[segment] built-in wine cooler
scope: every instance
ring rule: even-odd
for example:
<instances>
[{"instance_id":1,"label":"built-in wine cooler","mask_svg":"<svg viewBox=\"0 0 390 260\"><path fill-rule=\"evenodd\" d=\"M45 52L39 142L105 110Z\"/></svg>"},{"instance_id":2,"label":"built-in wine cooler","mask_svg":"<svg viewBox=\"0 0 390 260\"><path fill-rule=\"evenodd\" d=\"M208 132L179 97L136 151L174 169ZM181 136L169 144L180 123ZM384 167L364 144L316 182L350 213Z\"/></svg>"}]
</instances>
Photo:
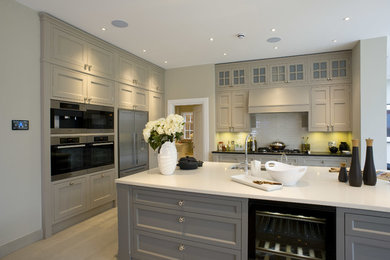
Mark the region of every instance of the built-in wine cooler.
<instances>
[{"instance_id":1,"label":"built-in wine cooler","mask_svg":"<svg viewBox=\"0 0 390 260\"><path fill-rule=\"evenodd\" d=\"M250 260L327 260L336 258L336 232L335 221L336 211L334 207L280 202L257 200L249 200L248 256Z\"/></svg>"}]
</instances>

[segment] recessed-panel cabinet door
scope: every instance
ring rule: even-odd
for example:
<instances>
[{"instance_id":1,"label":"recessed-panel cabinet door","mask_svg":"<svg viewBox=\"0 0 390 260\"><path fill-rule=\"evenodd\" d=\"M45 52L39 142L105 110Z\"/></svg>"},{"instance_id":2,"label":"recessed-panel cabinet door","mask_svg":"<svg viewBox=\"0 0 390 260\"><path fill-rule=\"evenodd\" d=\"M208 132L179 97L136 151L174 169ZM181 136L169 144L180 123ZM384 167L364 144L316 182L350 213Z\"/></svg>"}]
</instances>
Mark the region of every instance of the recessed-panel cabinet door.
<instances>
[{"instance_id":1,"label":"recessed-panel cabinet door","mask_svg":"<svg viewBox=\"0 0 390 260\"><path fill-rule=\"evenodd\" d=\"M147 89L148 87L147 80L148 76L148 72L147 67L142 64L138 63L140 62L135 62L134 65L134 77L133 84L138 87L145 88Z\"/></svg>"},{"instance_id":2,"label":"recessed-panel cabinet door","mask_svg":"<svg viewBox=\"0 0 390 260\"><path fill-rule=\"evenodd\" d=\"M326 60L316 60L311 63L311 79L314 81L319 81L328 80L329 76L329 62Z\"/></svg>"},{"instance_id":3,"label":"recessed-panel cabinet door","mask_svg":"<svg viewBox=\"0 0 390 260\"><path fill-rule=\"evenodd\" d=\"M124 58L126 57L119 56L118 63L119 67L118 76L118 80L124 83L131 84L133 84L134 76L134 64L131 60Z\"/></svg>"},{"instance_id":4,"label":"recessed-panel cabinet door","mask_svg":"<svg viewBox=\"0 0 390 260\"><path fill-rule=\"evenodd\" d=\"M388 241L377 240L369 238L349 236L346 236L345 240L346 243L345 248L346 252L345 253L346 260L362 260L373 259L377 260L381 259L386 260L384 259L389 259L390 253L390 249Z\"/></svg>"},{"instance_id":5,"label":"recessed-panel cabinet door","mask_svg":"<svg viewBox=\"0 0 390 260\"><path fill-rule=\"evenodd\" d=\"M164 91L164 75L163 71L155 70L156 69L151 69L149 73L150 82L149 83L149 89L154 91L158 91L160 92Z\"/></svg>"},{"instance_id":6,"label":"recessed-panel cabinet door","mask_svg":"<svg viewBox=\"0 0 390 260\"><path fill-rule=\"evenodd\" d=\"M88 62L88 68L87 72L96 75L109 78L113 78L114 68L114 56L113 52L110 51L100 47L90 44L89 43Z\"/></svg>"},{"instance_id":7,"label":"recessed-panel cabinet door","mask_svg":"<svg viewBox=\"0 0 390 260\"><path fill-rule=\"evenodd\" d=\"M52 185L53 189L54 199L54 224L62 220L83 212L87 209L87 187L86 176L81 178L64 181L57 182Z\"/></svg>"},{"instance_id":8,"label":"recessed-panel cabinet door","mask_svg":"<svg viewBox=\"0 0 390 260\"><path fill-rule=\"evenodd\" d=\"M134 103L134 91L135 93L134 87L132 87L128 85L120 83L119 82L117 86L118 88L118 106L121 108L126 108L133 109Z\"/></svg>"},{"instance_id":9,"label":"recessed-panel cabinet door","mask_svg":"<svg viewBox=\"0 0 390 260\"><path fill-rule=\"evenodd\" d=\"M248 92L246 91L238 92L232 92L231 97L231 104L232 102L231 109L231 127L233 127L233 131L237 131L246 130L249 128L248 121L249 123L248 112Z\"/></svg>"},{"instance_id":10,"label":"recessed-panel cabinet door","mask_svg":"<svg viewBox=\"0 0 390 260\"><path fill-rule=\"evenodd\" d=\"M114 105L114 95L115 91L114 87L114 83L113 81L91 76L89 76L88 89L88 99L89 103L93 104L106 105L110 105L110 106Z\"/></svg>"},{"instance_id":11,"label":"recessed-panel cabinet door","mask_svg":"<svg viewBox=\"0 0 390 260\"><path fill-rule=\"evenodd\" d=\"M350 116L349 88L344 86L336 86L330 88L330 97L331 103L330 102L331 116L331 125L332 131L351 131Z\"/></svg>"},{"instance_id":12,"label":"recessed-panel cabinet door","mask_svg":"<svg viewBox=\"0 0 390 260\"><path fill-rule=\"evenodd\" d=\"M51 41L52 43L52 47L50 57L54 62L73 69L84 71L84 67L87 63L87 44L81 39L73 35L54 26L52 29L52 37Z\"/></svg>"},{"instance_id":13,"label":"recessed-panel cabinet door","mask_svg":"<svg viewBox=\"0 0 390 260\"><path fill-rule=\"evenodd\" d=\"M330 106L329 87L316 87L312 88L311 95L311 111L310 120L311 118L310 127L310 131L330 131Z\"/></svg>"},{"instance_id":14,"label":"recessed-panel cabinet door","mask_svg":"<svg viewBox=\"0 0 390 260\"><path fill-rule=\"evenodd\" d=\"M216 106L217 112L217 121L216 119L217 124L216 129L217 127L217 131L228 131L231 126L231 94L229 93L217 93L217 108Z\"/></svg>"},{"instance_id":15,"label":"recessed-panel cabinet door","mask_svg":"<svg viewBox=\"0 0 390 260\"><path fill-rule=\"evenodd\" d=\"M94 174L90 175L89 179L90 185L91 207L93 208L104 204L108 202L113 200L114 194L114 174L115 174L114 170L109 170L111 171L107 171Z\"/></svg>"},{"instance_id":16,"label":"recessed-panel cabinet door","mask_svg":"<svg viewBox=\"0 0 390 260\"><path fill-rule=\"evenodd\" d=\"M51 95L53 99L59 99L79 102L83 102L85 101L87 85L87 75L74 71L60 67L52 66L51 71L52 75L51 90Z\"/></svg>"},{"instance_id":17,"label":"recessed-panel cabinet door","mask_svg":"<svg viewBox=\"0 0 390 260\"><path fill-rule=\"evenodd\" d=\"M142 89L136 88L134 88L134 109L137 110L148 111L149 105L149 92Z\"/></svg>"}]
</instances>

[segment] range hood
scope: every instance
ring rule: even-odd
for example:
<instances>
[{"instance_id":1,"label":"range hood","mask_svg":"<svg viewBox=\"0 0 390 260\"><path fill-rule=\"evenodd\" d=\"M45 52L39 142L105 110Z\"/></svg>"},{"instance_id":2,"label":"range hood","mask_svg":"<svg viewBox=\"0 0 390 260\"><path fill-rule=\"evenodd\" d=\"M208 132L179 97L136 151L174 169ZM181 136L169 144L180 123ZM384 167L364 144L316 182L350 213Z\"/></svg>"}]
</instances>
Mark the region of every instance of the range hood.
<instances>
[{"instance_id":1,"label":"range hood","mask_svg":"<svg viewBox=\"0 0 390 260\"><path fill-rule=\"evenodd\" d=\"M310 88L306 87L274 87L272 88L267 88L252 90L249 91L248 113L264 113L287 112L308 112L310 107Z\"/></svg>"}]
</instances>

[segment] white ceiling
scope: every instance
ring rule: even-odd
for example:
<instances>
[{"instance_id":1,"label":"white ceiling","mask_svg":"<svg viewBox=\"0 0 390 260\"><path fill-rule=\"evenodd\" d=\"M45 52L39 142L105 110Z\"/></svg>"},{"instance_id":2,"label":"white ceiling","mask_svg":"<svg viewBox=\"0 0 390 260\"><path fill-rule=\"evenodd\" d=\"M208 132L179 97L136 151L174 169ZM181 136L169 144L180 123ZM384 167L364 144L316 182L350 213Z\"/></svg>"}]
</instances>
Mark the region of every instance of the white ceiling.
<instances>
[{"instance_id":1,"label":"white ceiling","mask_svg":"<svg viewBox=\"0 0 390 260\"><path fill-rule=\"evenodd\" d=\"M296 55L350 49L361 39L371 38L390 35L390 0L231 0L37 0L17 0L17 1L38 11L46 12L149 61L167 69L188 66ZM129 27L122 29L113 27L110 22L117 19L128 21ZM283 40L276 44L265 42L270 37L279 37ZM236 33L243 33L247 36L241 40L236 37ZM352 18L347 22L342 19L348 16ZM276 28L276 32L271 32L271 28ZM102 32L102 26L108 29ZM216 40L210 42L210 36ZM279 47L275 51L274 46ZM331 42L336 39L336 43Z\"/></svg>"}]
</instances>

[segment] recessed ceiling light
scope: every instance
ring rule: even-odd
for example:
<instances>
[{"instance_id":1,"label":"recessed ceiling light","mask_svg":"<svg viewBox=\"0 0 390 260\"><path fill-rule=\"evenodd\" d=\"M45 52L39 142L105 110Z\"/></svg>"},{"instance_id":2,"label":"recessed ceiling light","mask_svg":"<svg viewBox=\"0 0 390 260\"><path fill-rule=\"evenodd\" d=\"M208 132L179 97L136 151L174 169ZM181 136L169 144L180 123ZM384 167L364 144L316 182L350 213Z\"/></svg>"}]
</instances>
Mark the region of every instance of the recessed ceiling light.
<instances>
[{"instance_id":1,"label":"recessed ceiling light","mask_svg":"<svg viewBox=\"0 0 390 260\"><path fill-rule=\"evenodd\" d=\"M101 28L102 31L106 31L106 28L104 27Z\"/></svg>"},{"instance_id":2,"label":"recessed ceiling light","mask_svg":"<svg viewBox=\"0 0 390 260\"><path fill-rule=\"evenodd\" d=\"M271 31L274 32L277 30L274 28L272 28Z\"/></svg>"},{"instance_id":3,"label":"recessed ceiling light","mask_svg":"<svg viewBox=\"0 0 390 260\"><path fill-rule=\"evenodd\" d=\"M213 39L212 37L208 39L212 42L214 41L214 38Z\"/></svg>"},{"instance_id":4,"label":"recessed ceiling light","mask_svg":"<svg viewBox=\"0 0 390 260\"><path fill-rule=\"evenodd\" d=\"M146 53L146 50L144 48L143 53Z\"/></svg>"},{"instance_id":5,"label":"recessed ceiling light","mask_svg":"<svg viewBox=\"0 0 390 260\"><path fill-rule=\"evenodd\" d=\"M333 39L332 42L335 43L337 42L337 39Z\"/></svg>"},{"instance_id":6,"label":"recessed ceiling light","mask_svg":"<svg viewBox=\"0 0 390 260\"><path fill-rule=\"evenodd\" d=\"M120 20L114 20L110 23L114 26L120 28L124 28L128 27L128 23L126 21Z\"/></svg>"},{"instance_id":7,"label":"recessed ceiling light","mask_svg":"<svg viewBox=\"0 0 390 260\"><path fill-rule=\"evenodd\" d=\"M348 17L343 18L344 21L348 21L352 18Z\"/></svg>"},{"instance_id":8,"label":"recessed ceiling light","mask_svg":"<svg viewBox=\"0 0 390 260\"><path fill-rule=\"evenodd\" d=\"M242 33L239 33L235 36L240 39L244 39L245 37L246 36Z\"/></svg>"},{"instance_id":9,"label":"recessed ceiling light","mask_svg":"<svg viewBox=\"0 0 390 260\"><path fill-rule=\"evenodd\" d=\"M227 53L223 53L224 56L227 56Z\"/></svg>"},{"instance_id":10,"label":"recessed ceiling light","mask_svg":"<svg viewBox=\"0 0 390 260\"><path fill-rule=\"evenodd\" d=\"M274 49L277 50L279 48L276 46L274 46Z\"/></svg>"},{"instance_id":11,"label":"recessed ceiling light","mask_svg":"<svg viewBox=\"0 0 390 260\"><path fill-rule=\"evenodd\" d=\"M169 61L164 61L165 64L169 63L167 62Z\"/></svg>"},{"instance_id":12,"label":"recessed ceiling light","mask_svg":"<svg viewBox=\"0 0 390 260\"><path fill-rule=\"evenodd\" d=\"M280 41L282 39L278 37L270 37L272 38L268 38L267 41L267 42L271 43L275 43Z\"/></svg>"}]
</instances>

